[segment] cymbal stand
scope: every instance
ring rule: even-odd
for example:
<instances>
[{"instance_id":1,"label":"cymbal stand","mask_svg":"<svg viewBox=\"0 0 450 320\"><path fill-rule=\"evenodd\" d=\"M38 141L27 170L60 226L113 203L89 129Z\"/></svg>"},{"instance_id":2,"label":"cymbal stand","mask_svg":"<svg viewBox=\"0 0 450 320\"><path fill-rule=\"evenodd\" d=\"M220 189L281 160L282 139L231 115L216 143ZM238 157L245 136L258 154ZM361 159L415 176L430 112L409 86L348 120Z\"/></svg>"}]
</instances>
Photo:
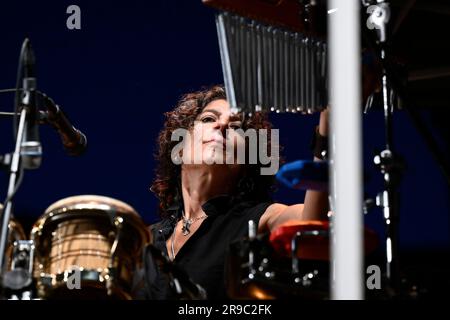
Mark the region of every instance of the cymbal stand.
<instances>
[{"instance_id":1,"label":"cymbal stand","mask_svg":"<svg viewBox=\"0 0 450 320\"><path fill-rule=\"evenodd\" d=\"M388 24L390 17L390 7L388 2L383 0L372 1L362 0L363 5L367 7L367 12L369 15L367 22L368 29L375 29L378 37L379 52L382 69L381 83L384 117L385 139L385 145L384 149L374 157L374 162L383 176L384 184L384 190L377 195L375 204L383 209L383 214L386 227L386 240L385 244L386 256L386 272L387 284L389 288L388 292L394 295L399 293L401 281L400 276L398 246L399 206L399 195L398 188L401 178L401 163L400 159L393 150L393 128L392 117L394 110L392 98L394 96L391 84L391 77L388 66L389 60L388 29Z\"/></svg>"}]
</instances>

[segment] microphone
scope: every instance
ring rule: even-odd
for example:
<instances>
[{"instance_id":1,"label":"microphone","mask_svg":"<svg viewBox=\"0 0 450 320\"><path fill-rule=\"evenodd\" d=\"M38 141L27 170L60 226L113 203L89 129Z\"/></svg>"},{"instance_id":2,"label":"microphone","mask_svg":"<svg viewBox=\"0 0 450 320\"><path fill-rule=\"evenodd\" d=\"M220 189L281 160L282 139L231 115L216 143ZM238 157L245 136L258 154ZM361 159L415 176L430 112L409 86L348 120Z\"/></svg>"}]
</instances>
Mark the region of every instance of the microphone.
<instances>
[{"instance_id":1,"label":"microphone","mask_svg":"<svg viewBox=\"0 0 450 320\"><path fill-rule=\"evenodd\" d=\"M24 169L36 169L40 166L42 158L42 148L39 137L39 116L36 95L35 57L30 43L28 39L26 39L24 45L25 46L22 57L23 71L23 86L22 103L23 107L27 108L27 119L26 126L24 129L23 138L21 144L21 148L22 162Z\"/></svg>"},{"instance_id":2,"label":"microphone","mask_svg":"<svg viewBox=\"0 0 450 320\"><path fill-rule=\"evenodd\" d=\"M46 115L43 120L45 122L49 124L58 131L63 144L63 146L67 153L72 156L78 156L84 153L87 147L87 139L85 135L79 130L74 127L65 115L61 109L51 98L44 94L40 94L47 109Z\"/></svg>"}]
</instances>

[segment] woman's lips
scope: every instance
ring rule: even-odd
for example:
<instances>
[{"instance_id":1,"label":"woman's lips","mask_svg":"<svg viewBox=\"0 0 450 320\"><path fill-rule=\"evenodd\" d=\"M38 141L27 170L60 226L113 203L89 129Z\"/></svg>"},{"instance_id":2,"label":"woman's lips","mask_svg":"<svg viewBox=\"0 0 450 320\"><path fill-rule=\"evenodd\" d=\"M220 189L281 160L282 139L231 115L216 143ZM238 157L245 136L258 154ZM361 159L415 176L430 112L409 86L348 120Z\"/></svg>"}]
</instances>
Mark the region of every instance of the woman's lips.
<instances>
[{"instance_id":1,"label":"woman's lips","mask_svg":"<svg viewBox=\"0 0 450 320\"><path fill-rule=\"evenodd\" d=\"M205 141L204 144L216 144L223 147L224 149L225 147L225 140L221 139L222 140L218 139L210 139L212 140Z\"/></svg>"}]
</instances>

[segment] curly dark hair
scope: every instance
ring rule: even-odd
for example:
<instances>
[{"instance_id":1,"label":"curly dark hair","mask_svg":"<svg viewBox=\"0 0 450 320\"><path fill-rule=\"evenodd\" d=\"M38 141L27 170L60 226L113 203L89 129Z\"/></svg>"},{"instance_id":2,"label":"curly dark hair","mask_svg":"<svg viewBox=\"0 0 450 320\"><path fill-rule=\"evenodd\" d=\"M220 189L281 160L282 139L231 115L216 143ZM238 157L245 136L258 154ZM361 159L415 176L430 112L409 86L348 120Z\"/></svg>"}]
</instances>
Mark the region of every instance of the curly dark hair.
<instances>
[{"instance_id":1,"label":"curly dark hair","mask_svg":"<svg viewBox=\"0 0 450 320\"><path fill-rule=\"evenodd\" d=\"M157 163L156 172L156 176L150 189L158 198L160 202L159 208L160 210L159 214L163 218L167 216L167 210L177 199L181 194L181 166L173 163L171 157L172 148L179 142L171 140L172 133L177 129L182 128L189 130L193 127L195 119L210 102L223 99L226 100L226 95L223 86L216 85L197 92L194 92L183 95L173 110L168 112L164 113L165 119L164 127L160 132L157 139L157 150L155 157ZM257 164L243 164L246 168L245 173L238 182L233 195L234 199L243 200L271 201L271 192L274 191L274 175L260 175L260 168L264 166L258 162ZM272 126L266 113L256 112L245 117L242 129L267 129L268 133L267 147L270 152L271 146L271 132Z\"/></svg>"}]
</instances>

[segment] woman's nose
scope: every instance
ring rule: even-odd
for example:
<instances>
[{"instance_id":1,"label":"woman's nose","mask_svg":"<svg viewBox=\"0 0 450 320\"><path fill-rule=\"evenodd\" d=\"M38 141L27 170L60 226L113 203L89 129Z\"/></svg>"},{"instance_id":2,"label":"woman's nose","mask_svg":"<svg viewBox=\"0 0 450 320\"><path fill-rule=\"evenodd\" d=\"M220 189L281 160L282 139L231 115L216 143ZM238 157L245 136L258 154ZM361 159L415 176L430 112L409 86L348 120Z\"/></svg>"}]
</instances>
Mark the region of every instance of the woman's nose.
<instances>
[{"instance_id":1,"label":"woman's nose","mask_svg":"<svg viewBox=\"0 0 450 320\"><path fill-rule=\"evenodd\" d=\"M220 120L216 122L216 126L215 126L217 130L218 130L222 133L223 137L225 137L227 126L228 128L228 121L224 121Z\"/></svg>"}]
</instances>

